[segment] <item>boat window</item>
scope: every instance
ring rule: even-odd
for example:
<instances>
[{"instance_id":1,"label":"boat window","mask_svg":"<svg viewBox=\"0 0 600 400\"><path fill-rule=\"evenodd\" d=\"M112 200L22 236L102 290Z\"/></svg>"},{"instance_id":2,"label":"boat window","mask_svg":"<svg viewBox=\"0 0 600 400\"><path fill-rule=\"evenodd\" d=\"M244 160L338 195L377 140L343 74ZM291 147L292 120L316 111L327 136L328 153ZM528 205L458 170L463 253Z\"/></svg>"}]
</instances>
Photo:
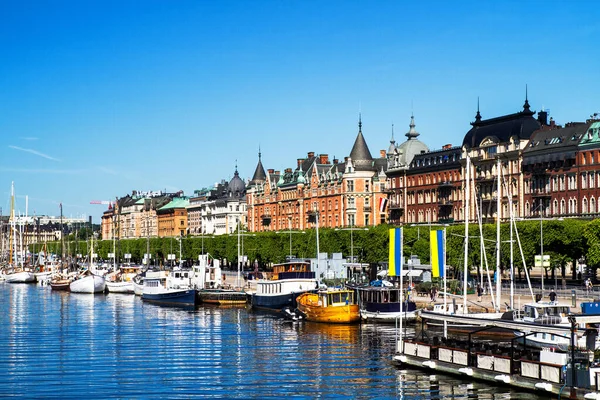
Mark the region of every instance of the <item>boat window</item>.
<instances>
[{"instance_id":1,"label":"boat window","mask_svg":"<svg viewBox=\"0 0 600 400\"><path fill-rule=\"evenodd\" d=\"M399 290L394 290L390 291L390 302L394 303L398 303L399 302L398 291Z\"/></svg>"},{"instance_id":2,"label":"boat window","mask_svg":"<svg viewBox=\"0 0 600 400\"><path fill-rule=\"evenodd\" d=\"M339 293L335 293L331 295L331 303L340 303L342 302L341 298L341 294Z\"/></svg>"}]
</instances>

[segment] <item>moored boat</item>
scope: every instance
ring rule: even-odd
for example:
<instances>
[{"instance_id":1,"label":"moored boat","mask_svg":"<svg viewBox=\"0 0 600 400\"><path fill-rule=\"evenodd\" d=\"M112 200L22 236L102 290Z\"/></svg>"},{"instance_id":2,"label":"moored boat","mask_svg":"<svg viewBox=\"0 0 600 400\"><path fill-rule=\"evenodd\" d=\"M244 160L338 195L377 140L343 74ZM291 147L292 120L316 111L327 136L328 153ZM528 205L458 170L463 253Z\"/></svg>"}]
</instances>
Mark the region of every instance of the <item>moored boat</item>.
<instances>
[{"instance_id":1,"label":"moored boat","mask_svg":"<svg viewBox=\"0 0 600 400\"><path fill-rule=\"evenodd\" d=\"M57 291L69 291L70 289L70 283L73 281L70 279L58 279L54 280L51 280L50 283L51 289Z\"/></svg>"},{"instance_id":2,"label":"moored boat","mask_svg":"<svg viewBox=\"0 0 600 400\"><path fill-rule=\"evenodd\" d=\"M360 309L360 314L362 319L368 321L388 322L393 323L400 317L408 321L414 321L416 318L416 302L403 300L402 295L403 291L400 287L377 286L357 287Z\"/></svg>"},{"instance_id":3,"label":"moored boat","mask_svg":"<svg viewBox=\"0 0 600 400\"><path fill-rule=\"evenodd\" d=\"M208 304L227 305L244 305L247 303L247 299L248 295L244 291L240 291L229 289L204 289L198 291L199 302Z\"/></svg>"},{"instance_id":4,"label":"moored boat","mask_svg":"<svg viewBox=\"0 0 600 400\"><path fill-rule=\"evenodd\" d=\"M297 297L297 308L307 321L333 323L354 323L360 320L359 306L355 303L354 291L346 289L330 289L312 293L304 293Z\"/></svg>"},{"instance_id":5,"label":"moored boat","mask_svg":"<svg viewBox=\"0 0 600 400\"><path fill-rule=\"evenodd\" d=\"M106 287L105 278L101 276L96 275L92 273L88 270L86 270L70 283L69 290L74 293L88 293L92 294L97 293L103 293Z\"/></svg>"},{"instance_id":6,"label":"moored boat","mask_svg":"<svg viewBox=\"0 0 600 400\"><path fill-rule=\"evenodd\" d=\"M128 293L132 294L135 292L134 287L134 283L133 278L137 275L139 271L139 267L135 266L128 265L126 266L121 266L118 271L108 274L106 278L106 287L109 293Z\"/></svg>"},{"instance_id":7,"label":"moored boat","mask_svg":"<svg viewBox=\"0 0 600 400\"><path fill-rule=\"evenodd\" d=\"M5 275L5 281L8 283L31 283L35 282L35 277L34 273L26 268L20 268L12 270Z\"/></svg>"},{"instance_id":8,"label":"moored boat","mask_svg":"<svg viewBox=\"0 0 600 400\"><path fill-rule=\"evenodd\" d=\"M275 265L273 268L273 275L272 279L265 279L257 280L256 285L256 291L252 296L251 303L253 308L265 309L276 311L280 311L287 307L294 309L297 307L296 299L300 294L311 291L314 292L318 289L319 284L315 277L315 273L310 270L310 262L299 261Z\"/></svg>"},{"instance_id":9,"label":"moored boat","mask_svg":"<svg viewBox=\"0 0 600 400\"><path fill-rule=\"evenodd\" d=\"M189 282L186 285L182 280L180 271L172 271L167 276L164 271L147 271L146 275L143 280L144 283L143 287L142 300L159 305L186 307L195 307L196 303L196 290L190 287Z\"/></svg>"}]
</instances>

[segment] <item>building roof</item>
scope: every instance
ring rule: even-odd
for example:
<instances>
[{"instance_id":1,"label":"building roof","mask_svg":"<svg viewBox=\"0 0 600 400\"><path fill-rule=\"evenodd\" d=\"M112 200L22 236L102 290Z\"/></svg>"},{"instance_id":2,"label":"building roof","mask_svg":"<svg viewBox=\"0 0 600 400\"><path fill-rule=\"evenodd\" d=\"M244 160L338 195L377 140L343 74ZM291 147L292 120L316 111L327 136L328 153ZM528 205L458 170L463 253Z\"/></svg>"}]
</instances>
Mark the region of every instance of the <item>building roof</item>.
<instances>
[{"instance_id":1,"label":"building roof","mask_svg":"<svg viewBox=\"0 0 600 400\"><path fill-rule=\"evenodd\" d=\"M264 182L266 179L266 173L261 160L261 154L260 149L258 154L259 158L258 163L257 165L253 176L251 181L249 182L248 186L254 185L258 182Z\"/></svg>"},{"instance_id":2,"label":"building roof","mask_svg":"<svg viewBox=\"0 0 600 400\"><path fill-rule=\"evenodd\" d=\"M460 147L455 146L431 151L416 155L415 156L410 165L409 171L414 172L423 173L421 172L460 169L461 151Z\"/></svg>"},{"instance_id":3,"label":"building roof","mask_svg":"<svg viewBox=\"0 0 600 400\"><path fill-rule=\"evenodd\" d=\"M174 197L170 202L163 206L159 208L160 211L169 210L169 209L186 208L189 204L189 199L185 197Z\"/></svg>"},{"instance_id":4,"label":"building roof","mask_svg":"<svg viewBox=\"0 0 600 400\"><path fill-rule=\"evenodd\" d=\"M236 166L235 173L234 171L234 176L231 180L228 185L227 192L227 196L230 198L241 198L245 197L246 191L246 187L244 181L240 177Z\"/></svg>"},{"instance_id":5,"label":"building roof","mask_svg":"<svg viewBox=\"0 0 600 400\"><path fill-rule=\"evenodd\" d=\"M523 165L557 161L561 161L566 159L575 157L575 152L579 143L586 134L589 124L585 123L577 122L567 124L564 128L560 128L548 130L542 129L533 133L527 147L523 152Z\"/></svg>"},{"instance_id":6,"label":"building roof","mask_svg":"<svg viewBox=\"0 0 600 400\"><path fill-rule=\"evenodd\" d=\"M600 121L596 120L589 120L588 122L587 130L580 140L579 146L583 146L588 147L592 146L596 147L600 146Z\"/></svg>"},{"instance_id":7,"label":"building roof","mask_svg":"<svg viewBox=\"0 0 600 400\"><path fill-rule=\"evenodd\" d=\"M541 127L540 122L533 117L536 111L531 111L527 98L522 111L486 120L482 120L478 109L475 122L471 123L472 127L465 136L462 145L471 148L479 147L482 141L487 137L495 138L497 143L502 143L509 142L511 137L515 136L522 140L529 140L532 133Z\"/></svg>"},{"instance_id":8,"label":"building roof","mask_svg":"<svg viewBox=\"0 0 600 400\"><path fill-rule=\"evenodd\" d=\"M360 171L374 171L373 159L370 152L366 142L362 133L362 124L360 116L359 119L359 131L352 149L350 155L350 157L353 163L355 170Z\"/></svg>"}]
</instances>

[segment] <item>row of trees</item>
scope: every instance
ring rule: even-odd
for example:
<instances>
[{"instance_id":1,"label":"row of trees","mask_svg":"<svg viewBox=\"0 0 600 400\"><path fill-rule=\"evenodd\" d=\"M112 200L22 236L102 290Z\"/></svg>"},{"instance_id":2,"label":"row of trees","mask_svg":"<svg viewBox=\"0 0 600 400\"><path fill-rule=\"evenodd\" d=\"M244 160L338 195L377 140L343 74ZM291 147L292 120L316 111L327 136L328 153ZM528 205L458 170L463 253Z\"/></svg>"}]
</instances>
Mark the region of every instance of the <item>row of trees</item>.
<instances>
[{"instance_id":1,"label":"row of trees","mask_svg":"<svg viewBox=\"0 0 600 400\"><path fill-rule=\"evenodd\" d=\"M551 255L551 270L562 268L562 275L566 265L583 257L590 266L600 266L600 220L567 219L563 221L553 220L543 221L544 254ZM328 253L341 253L348 258L352 252L359 262L370 263L386 262L388 255L389 225L382 225L366 229L319 229L320 251ZM256 259L261 265L283 262L290 253L290 239L293 254L301 258L312 258L316 256L316 231L309 230L302 234L295 234L268 232L240 235L240 253L248 256L251 263ZM208 253L214 258L225 260L232 264L237 264L238 244L238 234L197 237L183 237L181 247L184 260L197 260L199 254ZM149 247L154 260L162 261L170 254L175 254L179 258L179 238L123 239L116 244L117 256L123 261L123 254L131 254L131 262L140 262ZM442 228L435 226L420 225L403 227L404 256L417 255L423 264L430 260L429 230ZM519 221L516 225L524 259L529 267L533 266L535 254L540 254L540 221ZM462 267L464 260L464 225L447 226L447 265ZM475 267L480 264L481 248L478 225L472 224L470 228L468 265ZM487 258L490 265L495 265L496 225L490 224L482 227ZM509 224L501 224L501 249L502 265L510 265L510 235ZM89 254L90 241L68 240L65 244L67 254ZM107 259L115 244L111 241L96 241L94 251L100 258ZM515 233L514 238L514 264L518 271L522 272L521 254ZM61 254L60 242L49 243L50 251Z\"/></svg>"}]
</instances>

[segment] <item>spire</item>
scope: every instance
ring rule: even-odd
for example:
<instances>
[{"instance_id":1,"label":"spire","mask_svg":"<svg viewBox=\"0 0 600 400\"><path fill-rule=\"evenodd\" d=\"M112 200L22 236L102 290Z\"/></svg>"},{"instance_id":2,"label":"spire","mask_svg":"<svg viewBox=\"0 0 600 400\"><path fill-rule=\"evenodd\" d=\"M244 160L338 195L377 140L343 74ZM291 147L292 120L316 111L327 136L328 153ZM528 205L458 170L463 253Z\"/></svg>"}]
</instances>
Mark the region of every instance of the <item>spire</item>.
<instances>
[{"instance_id":1,"label":"spire","mask_svg":"<svg viewBox=\"0 0 600 400\"><path fill-rule=\"evenodd\" d=\"M411 112L411 117L410 128L409 132L404 135L407 137L410 141L410 139L414 139L420 135L415 129L414 115Z\"/></svg>"},{"instance_id":2,"label":"spire","mask_svg":"<svg viewBox=\"0 0 600 400\"><path fill-rule=\"evenodd\" d=\"M479 103L479 97L478 95L477 102L477 111L475 119L475 122L480 122L481 120L480 108Z\"/></svg>"},{"instance_id":3,"label":"spire","mask_svg":"<svg viewBox=\"0 0 600 400\"><path fill-rule=\"evenodd\" d=\"M362 131L362 125L361 116L361 112L359 112L359 123L358 121L359 133L363 132Z\"/></svg>"},{"instance_id":4,"label":"spire","mask_svg":"<svg viewBox=\"0 0 600 400\"><path fill-rule=\"evenodd\" d=\"M528 92L527 83L526 86L526 97L525 102L523 106L523 110L529 112L530 110L530 106L528 102Z\"/></svg>"},{"instance_id":5,"label":"spire","mask_svg":"<svg viewBox=\"0 0 600 400\"><path fill-rule=\"evenodd\" d=\"M266 179L266 175L261 159L261 154L260 145L259 147L258 158L258 163L255 170L251 183L255 183L259 181L265 181Z\"/></svg>"},{"instance_id":6,"label":"spire","mask_svg":"<svg viewBox=\"0 0 600 400\"><path fill-rule=\"evenodd\" d=\"M352 149L350 155L352 161L356 170L374 170L373 165L373 159L370 152L362 133L362 123L360 113L359 116L359 131Z\"/></svg>"},{"instance_id":7,"label":"spire","mask_svg":"<svg viewBox=\"0 0 600 400\"><path fill-rule=\"evenodd\" d=\"M390 142L391 144L395 144L394 133L394 125L392 122L392 136Z\"/></svg>"}]
</instances>

